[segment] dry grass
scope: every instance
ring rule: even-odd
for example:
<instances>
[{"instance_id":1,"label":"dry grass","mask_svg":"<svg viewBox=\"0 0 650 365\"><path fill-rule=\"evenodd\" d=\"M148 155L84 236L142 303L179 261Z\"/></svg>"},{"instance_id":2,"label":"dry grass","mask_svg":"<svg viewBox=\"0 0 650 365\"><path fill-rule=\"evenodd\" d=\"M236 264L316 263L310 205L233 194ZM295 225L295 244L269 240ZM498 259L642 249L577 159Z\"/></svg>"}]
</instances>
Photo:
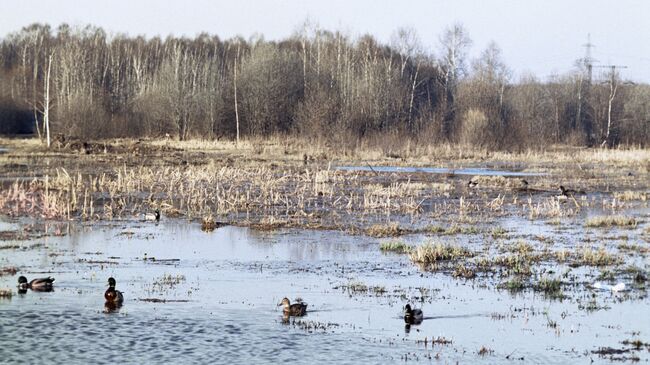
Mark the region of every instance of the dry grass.
<instances>
[{"instance_id":1,"label":"dry grass","mask_svg":"<svg viewBox=\"0 0 650 365\"><path fill-rule=\"evenodd\" d=\"M409 253L413 248L408 244L403 241L399 240L392 240L390 241L381 242L379 247L381 251L386 252L391 252L403 254Z\"/></svg>"},{"instance_id":2,"label":"dry grass","mask_svg":"<svg viewBox=\"0 0 650 365\"><path fill-rule=\"evenodd\" d=\"M474 253L467 249L461 246L446 244L428 242L418 246L410 252L410 256L411 260L416 263L427 265L442 261L454 260L464 258L468 258L474 256Z\"/></svg>"},{"instance_id":3,"label":"dry grass","mask_svg":"<svg viewBox=\"0 0 650 365\"><path fill-rule=\"evenodd\" d=\"M484 356L493 354L494 352L493 350L485 346L481 346L481 348L477 352L479 356Z\"/></svg>"},{"instance_id":4,"label":"dry grass","mask_svg":"<svg viewBox=\"0 0 650 365\"><path fill-rule=\"evenodd\" d=\"M626 190L628 191L620 192L616 192L615 191L614 196L617 200L626 201L647 201L648 195L646 192L642 191L632 191Z\"/></svg>"},{"instance_id":5,"label":"dry grass","mask_svg":"<svg viewBox=\"0 0 650 365\"><path fill-rule=\"evenodd\" d=\"M619 257L610 253L602 247L597 250L593 250L591 247L586 247L582 250L577 262L584 265L595 266L606 266L618 264L623 260Z\"/></svg>"},{"instance_id":6,"label":"dry grass","mask_svg":"<svg viewBox=\"0 0 650 365\"><path fill-rule=\"evenodd\" d=\"M216 229L217 227L217 223L213 216L209 214L209 216L203 218L201 224L201 229L206 232L210 232Z\"/></svg>"},{"instance_id":7,"label":"dry grass","mask_svg":"<svg viewBox=\"0 0 650 365\"><path fill-rule=\"evenodd\" d=\"M401 235L405 232L399 225L398 223L391 223L389 224L377 224L373 225L366 230L366 234L372 237L380 238L385 237L392 237Z\"/></svg>"},{"instance_id":8,"label":"dry grass","mask_svg":"<svg viewBox=\"0 0 650 365\"><path fill-rule=\"evenodd\" d=\"M610 227L614 226L625 227L636 227L637 223L636 218L632 217L620 215L609 215L605 216L595 216L587 219L584 226L591 227Z\"/></svg>"},{"instance_id":9,"label":"dry grass","mask_svg":"<svg viewBox=\"0 0 650 365\"><path fill-rule=\"evenodd\" d=\"M521 255L527 255L531 254L534 250L534 249L533 245L529 243L522 239L519 239L515 244L508 247L509 252L517 253Z\"/></svg>"}]
</instances>

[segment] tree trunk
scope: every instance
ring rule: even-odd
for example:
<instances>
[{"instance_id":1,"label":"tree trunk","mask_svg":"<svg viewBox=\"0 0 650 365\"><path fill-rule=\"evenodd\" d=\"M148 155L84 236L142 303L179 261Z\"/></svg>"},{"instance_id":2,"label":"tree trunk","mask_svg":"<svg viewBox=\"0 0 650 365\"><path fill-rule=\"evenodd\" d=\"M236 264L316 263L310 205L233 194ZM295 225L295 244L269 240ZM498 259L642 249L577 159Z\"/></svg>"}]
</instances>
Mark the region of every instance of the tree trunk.
<instances>
[{"instance_id":1,"label":"tree trunk","mask_svg":"<svg viewBox=\"0 0 650 365\"><path fill-rule=\"evenodd\" d=\"M234 73L234 104L236 120L236 141L237 145L239 145L240 137L240 129L238 109L237 92L237 64L239 56L240 50L240 46L238 43L237 49L237 53L235 58Z\"/></svg>"},{"instance_id":2,"label":"tree trunk","mask_svg":"<svg viewBox=\"0 0 650 365\"><path fill-rule=\"evenodd\" d=\"M48 66L45 81L45 96L43 109L44 109L43 115L45 127L47 146L49 149L51 145L49 116L50 102L49 92L50 86L50 79L52 58L52 54L50 54L48 60Z\"/></svg>"}]
</instances>

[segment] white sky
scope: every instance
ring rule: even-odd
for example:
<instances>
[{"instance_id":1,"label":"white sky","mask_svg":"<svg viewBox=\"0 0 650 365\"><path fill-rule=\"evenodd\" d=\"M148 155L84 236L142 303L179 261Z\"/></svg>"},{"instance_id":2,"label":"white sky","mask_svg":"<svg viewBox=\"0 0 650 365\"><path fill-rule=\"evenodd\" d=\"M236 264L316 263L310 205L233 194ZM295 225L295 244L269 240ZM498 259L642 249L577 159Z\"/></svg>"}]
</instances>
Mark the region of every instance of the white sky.
<instances>
[{"instance_id":1,"label":"white sky","mask_svg":"<svg viewBox=\"0 0 650 365\"><path fill-rule=\"evenodd\" d=\"M530 71L542 79L553 73L564 73L572 69L575 60L583 55L588 32L596 46L592 55L602 64L626 65L630 68L620 70L624 78L650 83L650 1L642 0L451 0L383 1L361 0L266 0L230 0L226 1L192 0L183 1L153 0L0 0L0 38L34 22L48 23L55 27L64 22L74 26L89 24L100 26L110 33L127 33L131 35L166 36L170 34L192 36L203 31L219 35L223 40L239 34L247 38L256 32L271 40L287 37L307 19L325 29L344 31L354 36L369 33L386 43L395 29L405 26L416 29L425 49L435 53L439 35L445 27L455 22L464 23L474 43L470 54L477 55L492 39L502 48L505 61L517 76Z\"/></svg>"}]
</instances>

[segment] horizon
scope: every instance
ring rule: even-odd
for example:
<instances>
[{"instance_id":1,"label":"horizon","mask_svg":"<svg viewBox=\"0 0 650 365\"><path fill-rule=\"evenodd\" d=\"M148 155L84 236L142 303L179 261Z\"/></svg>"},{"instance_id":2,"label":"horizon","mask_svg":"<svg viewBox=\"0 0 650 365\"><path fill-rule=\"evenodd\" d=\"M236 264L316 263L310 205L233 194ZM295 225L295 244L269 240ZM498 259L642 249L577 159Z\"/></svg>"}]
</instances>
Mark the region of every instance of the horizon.
<instances>
[{"instance_id":1,"label":"horizon","mask_svg":"<svg viewBox=\"0 0 650 365\"><path fill-rule=\"evenodd\" d=\"M473 42L468 59L475 59L491 41L496 42L503 52L503 59L512 72L512 82L518 82L522 76L533 75L544 82L554 75L565 75L576 70L575 62L585 56L585 44L590 33L595 65L624 65L628 68L619 69L622 79L645 83L650 83L650 44L638 38L639 34L650 34L650 24L642 22L643 7L650 9L650 3L627 1L616 6L617 12L606 11L614 2L605 0L564 4L560 1L521 3L503 0L477 4L467 0L452 3L412 1L407 5L416 5L424 10L416 13L402 14L403 5L387 4L371 7L366 0L347 5L347 9L336 11L344 3L339 0L332 2L328 6L291 0L272 2L254 1L243 4L212 3L202 0L183 6L166 1L164 8L151 6L161 3L147 0L132 4L123 0L98 5L68 0L57 2L56 7L41 0L26 0L7 10L6 1L0 4L0 37L4 38L33 23L49 24L53 30L65 23L74 28L90 25L102 28L110 36L122 34L132 37L193 37L202 33L216 35L225 40L239 35L247 39L259 34L267 41L276 41L288 38L307 22L324 30L341 32L354 38L369 34L383 44L389 44L391 35L401 27L414 29L426 54L439 55L438 38L445 28L457 22L465 26ZM575 18L575 9L580 9L585 16ZM605 70L596 69L594 73L598 78ZM496 19L505 12L510 15L504 19ZM532 30L523 32L517 29L525 26ZM634 44L636 50L630 51L630 44ZM130 8L130 12L126 14L119 13ZM350 16L359 18L356 24ZM533 31L542 26L545 31Z\"/></svg>"}]
</instances>

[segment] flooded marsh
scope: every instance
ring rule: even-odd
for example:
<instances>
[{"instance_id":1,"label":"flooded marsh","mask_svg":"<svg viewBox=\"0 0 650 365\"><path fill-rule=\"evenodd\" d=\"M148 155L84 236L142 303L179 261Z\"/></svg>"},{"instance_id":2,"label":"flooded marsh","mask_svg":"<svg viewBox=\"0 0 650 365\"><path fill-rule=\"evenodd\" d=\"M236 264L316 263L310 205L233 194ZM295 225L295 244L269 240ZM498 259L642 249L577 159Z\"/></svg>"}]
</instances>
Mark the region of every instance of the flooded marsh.
<instances>
[{"instance_id":1,"label":"flooded marsh","mask_svg":"<svg viewBox=\"0 0 650 365\"><path fill-rule=\"evenodd\" d=\"M14 363L65 362L74 363L101 362L117 355L126 362L165 363L181 357L187 362L274 363L279 361L331 363L390 363L411 361L431 363L598 363L650 361L650 302L648 298L650 209L647 202L648 172L644 160L622 164L635 174L615 177L613 167L592 168L593 177L578 178L554 166L517 163L524 175L439 173L392 170L344 171L333 168L341 163L304 164L300 157L281 163L273 159L231 164L209 151L201 158L206 164L157 163L155 155L138 156L142 164L93 164L91 159L45 155L28 172L15 172L4 163L0 205L3 214L0 224L0 360ZM18 276L56 278L53 292L18 291L16 286ZM306 316L285 318L279 305L284 297L308 303ZM121 307L105 306L104 293L108 277L114 277L125 301ZM409 303L424 312L424 322L407 326L402 309ZM0 158L20 164L30 157L10 147ZM55 339L51 352L30 351L44 338ZM508 171L500 164L474 161L470 167ZM145 215L160 210L160 220ZM200 155L185 149L184 158ZM559 191L560 183L575 191Z\"/></svg>"}]
</instances>

